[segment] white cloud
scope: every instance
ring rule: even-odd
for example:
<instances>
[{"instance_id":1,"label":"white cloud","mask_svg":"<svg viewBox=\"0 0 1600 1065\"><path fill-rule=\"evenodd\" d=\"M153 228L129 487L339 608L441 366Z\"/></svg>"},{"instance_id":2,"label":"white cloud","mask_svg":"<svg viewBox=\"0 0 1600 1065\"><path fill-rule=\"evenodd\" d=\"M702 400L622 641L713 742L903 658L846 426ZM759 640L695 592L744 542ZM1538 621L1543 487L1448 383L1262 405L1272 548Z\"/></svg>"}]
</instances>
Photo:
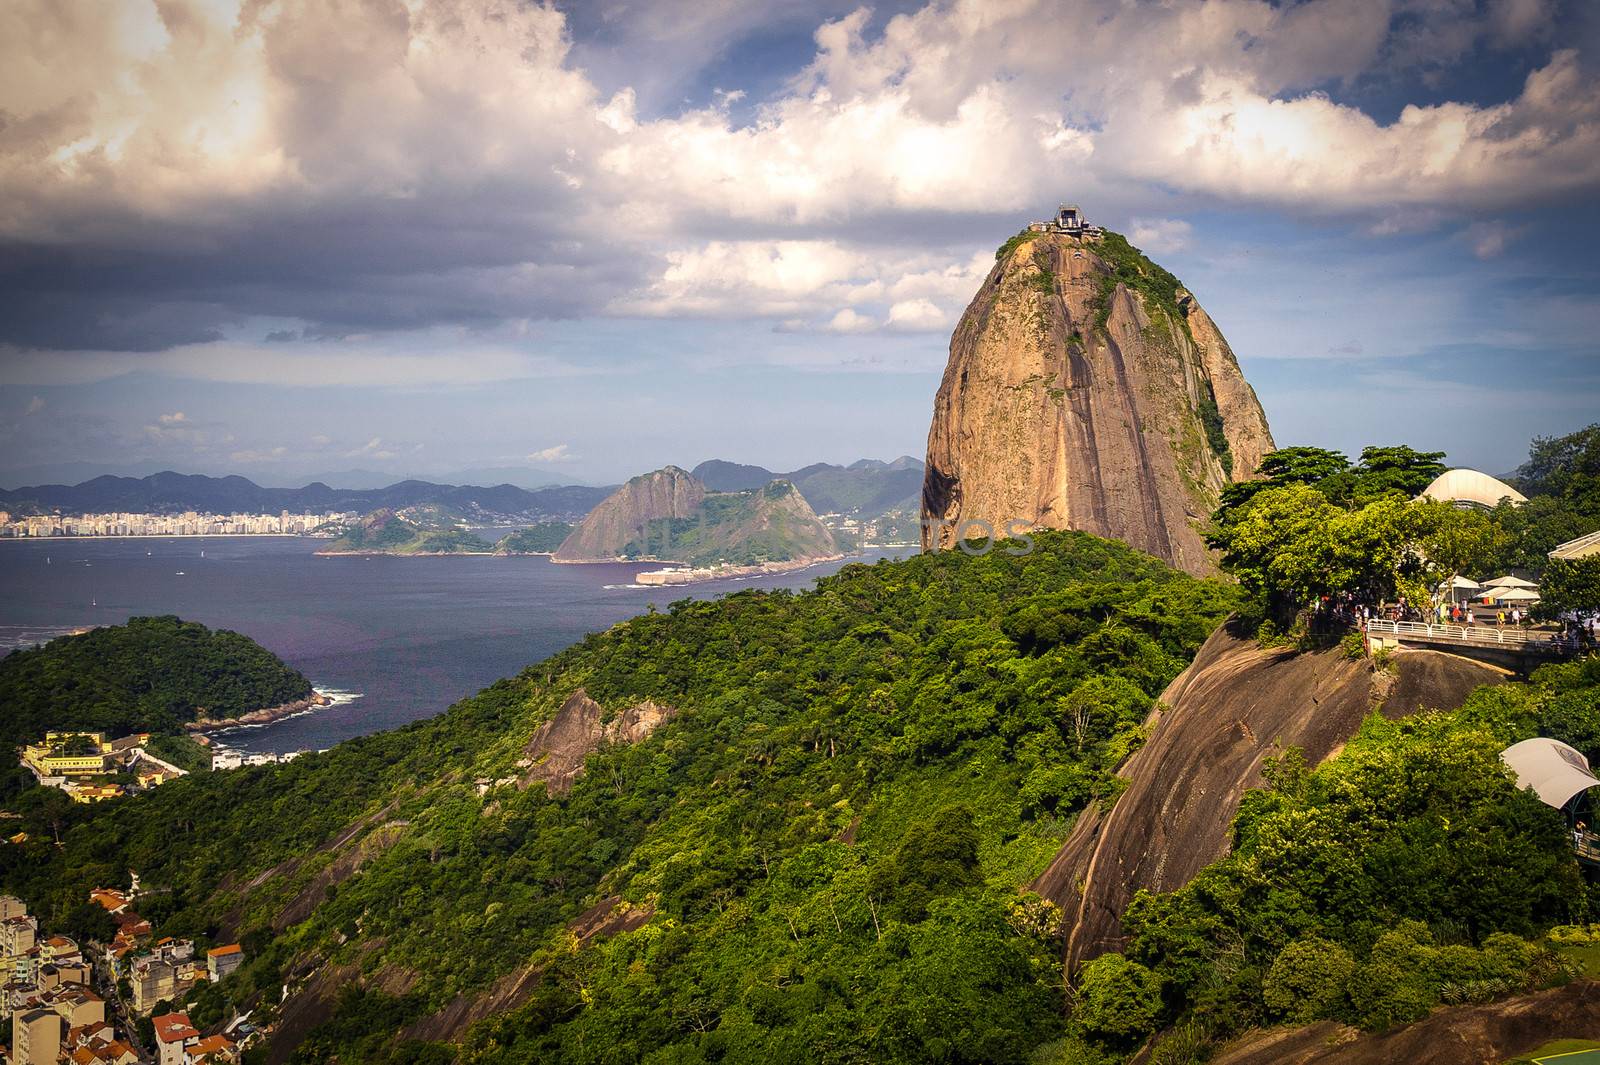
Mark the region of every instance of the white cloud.
<instances>
[{"instance_id":1,"label":"white cloud","mask_svg":"<svg viewBox=\"0 0 1600 1065\"><path fill-rule=\"evenodd\" d=\"M1146 252L1158 253L1169 253L1186 248L1193 230L1189 222L1180 219L1158 218L1136 218L1131 221L1128 236L1131 241Z\"/></svg>"},{"instance_id":2,"label":"white cloud","mask_svg":"<svg viewBox=\"0 0 1600 1065\"><path fill-rule=\"evenodd\" d=\"M890 327L912 331L926 331L941 330L950 324L950 316L925 297L895 303L889 310L888 323Z\"/></svg>"},{"instance_id":3,"label":"white cloud","mask_svg":"<svg viewBox=\"0 0 1600 1065\"><path fill-rule=\"evenodd\" d=\"M345 452L345 458L366 458L382 460L394 459L398 453L393 447L385 446L384 442L381 437L374 436L363 444Z\"/></svg>"},{"instance_id":4,"label":"white cloud","mask_svg":"<svg viewBox=\"0 0 1600 1065\"><path fill-rule=\"evenodd\" d=\"M180 444L195 448L204 448L212 442L210 430L218 427L208 422L204 424L193 422L182 410L158 415L153 423L145 425L141 432L147 442L159 445Z\"/></svg>"},{"instance_id":5,"label":"white cloud","mask_svg":"<svg viewBox=\"0 0 1600 1065\"><path fill-rule=\"evenodd\" d=\"M817 27L813 60L781 91L752 110L732 107L744 88L725 85L704 108L644 115L631 85L604 93L573 56L569 25L559 9L507 0L372 0L368 3L130 0L110 14L95 0L16 0L0 8L0 92L8 113L0 160L0 242L145 250L152 237L181 262L248 232L272 241L287 263L315 255L330 281L311 290L300 276L171 299L174 317L202 316L185 341L256 313L319 324L346 337L453 322L590 314L762 318L856 329L953 319L987 267L940 233L948 218L1039 215L1061 194L1136 217L1134 240L1157 252L1183 247L1188 223L1165 215L1197 202L1267 207L1298 215L1344 215L1381 233L1472 210L1505 211L1600 187L1600 95L1574 50L1554 51L1513 98L1489 106L1451 101L1404 107L1391 122L1330 98L1317 87L1386 72L1386 63L1449 63L1475 46L1542 39L1555 16L1548 0L1497 0L1472 13L1453 3L1407 4L1400 20L1395 0L1178 0L1155 6L1111 0L948 0L874 24L865 9ZM381 379L419 385L498 380L544 372L529 356L493 351L451 360L365 349L327 362L317 345L270 345L151 343L136 334L125 345L172 349L139 364L199 378L348 385ZM677 4L638 14L671 37L674 56L714 55L729 25L760 21L755 6ZM92 353L72 372L101 373L110 361ZM152 311L151 332L171 324Z\"/></svg>"},{"instance_id":6,"label":"white cloud","mask_svg":"<svg viewBox=\"0 0 1600 1065\"><path fill-rule=\"evenodd\" d=\"M568 444L563 443L531 452L525 456L526 461L534 463L555 463L575 460L578 456L570 453Z\"/></svg>"},{"instance_id":7,"label":"white cloud","mask_svg":"<svg viewBox=\"0 0 1600 1065\"><path fill-rule=\"evenodd\" d=\"M1496 258L1525 231L1526 227L1512 226L1501 220L1487 222L1475 223L1467 228L1465 235L1476 257L1485 260Z\"/></svg>"},{"instance_id":8,"label":"white cloud","mask_svg":"<svg viewBox=\"0 0 1600 1065\"><path fill-rule=\"evenodd\" d=\"M281 459L288 454L288 449L285 445L265 448L235 450L229 453L229 461L248 464L268 462L273 462Z\"/></svg>"},{"instance_id":9,"label":"white cloud","mask_svg":"<svg viewBox=\"0 0 1600 1065\"><path fill-rule=\"evenodd\" d=\"M850 308L845 308L838 311L829 321L825 327L825 331L839 333L853 333L870 331L877 327L876 322Z\"/></svg>"}]
</instances>

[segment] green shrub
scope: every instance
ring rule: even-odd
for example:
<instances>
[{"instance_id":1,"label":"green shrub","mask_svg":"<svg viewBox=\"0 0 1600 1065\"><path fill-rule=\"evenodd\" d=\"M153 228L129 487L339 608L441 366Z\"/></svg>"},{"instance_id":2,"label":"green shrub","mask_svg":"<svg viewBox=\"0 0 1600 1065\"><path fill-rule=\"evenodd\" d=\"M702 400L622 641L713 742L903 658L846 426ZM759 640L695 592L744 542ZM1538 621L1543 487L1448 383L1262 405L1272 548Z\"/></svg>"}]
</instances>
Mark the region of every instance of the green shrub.
<instances>
[{"instance_id":1,"label":"green shrub","mask_svg":"<svg viewBox=\"0 0 1600 1065\"><path fill-rule=\"evenodd\" d=\"M1004 259L1019 246L1037 239L1042 234L1025 229L1007 240L998 248L995 254L996 262Z\"/></svg>"},{"instance_id":2,"label":"green shrub","mask_svg":"<svg viewBox=\"0 0 1600 1065\"><path fill-rule=\"evenodd\" d=\"M1143 965L1112 952L1085 964L1079 975L1076 988L1077 1002L1071 1016L1091 1035L1112 1043L1126 1045L1137 1041L1153 1031L1162 1007L1161 978Z\"/></svg>"},{"instance_id":3,"label":"green shrub","mask_svg":"<svg viewBox=\"0 0 1600 1065\"><path fill-rule=\"evenodd\" d=\"M1355 968L1355 962L1345 948L1327 940L1315 937L1292 942L1280 952L1270 968L1262 985L1263 998L1267 1006L1289 1021L1302 1024L1324 1017L1335 1016L1343 1002L1346 986Z\"/></svg>"}]
</instances>

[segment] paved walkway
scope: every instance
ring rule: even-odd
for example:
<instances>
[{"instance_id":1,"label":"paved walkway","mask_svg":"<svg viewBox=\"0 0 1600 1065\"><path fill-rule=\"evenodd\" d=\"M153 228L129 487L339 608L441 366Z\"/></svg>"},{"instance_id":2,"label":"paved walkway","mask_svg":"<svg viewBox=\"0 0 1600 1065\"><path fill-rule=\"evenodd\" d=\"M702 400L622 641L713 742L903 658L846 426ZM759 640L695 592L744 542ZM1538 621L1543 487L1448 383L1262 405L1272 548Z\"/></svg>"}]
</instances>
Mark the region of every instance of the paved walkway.
<instances>
[{"instance_id":1,"label":"paved walkway","mask_svg":"<svg viewBox=\"0 0 1600 1065\"><path fill-rule=\"evenodd\" d=\"M1560 657L1576 654L1582 649L1576 641L1548 632L1491 626L1429 623L1372 619L1366 623L1366 632L1370 635L1406 642L1434 645L1453 645L1463 649L1492 649Z\"/></svg>"}]
</instances>

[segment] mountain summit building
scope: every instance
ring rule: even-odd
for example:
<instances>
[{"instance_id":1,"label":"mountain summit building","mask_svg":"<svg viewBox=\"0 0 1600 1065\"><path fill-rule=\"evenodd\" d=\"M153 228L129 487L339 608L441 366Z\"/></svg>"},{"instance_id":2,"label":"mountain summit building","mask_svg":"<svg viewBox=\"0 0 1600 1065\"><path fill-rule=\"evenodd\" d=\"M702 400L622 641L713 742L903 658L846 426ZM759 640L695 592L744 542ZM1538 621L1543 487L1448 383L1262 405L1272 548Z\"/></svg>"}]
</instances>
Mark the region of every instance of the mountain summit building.
<instances>
[{"instance_id":1,"label":"mountain summit building","mask_svg":"<svg viewBox=\"0 0 1600 1065\"><path fill-rule=\"evenodd\" d=\"M1031 222L1027 227L1029 232L1046 233L1057 233L1075 236L1096 235L1103 233L1102 227L1088 224L1085 219L1081 208L1074 204L1061 204L1054 218L1047 221Z\"/></svg>"}]
</instances>

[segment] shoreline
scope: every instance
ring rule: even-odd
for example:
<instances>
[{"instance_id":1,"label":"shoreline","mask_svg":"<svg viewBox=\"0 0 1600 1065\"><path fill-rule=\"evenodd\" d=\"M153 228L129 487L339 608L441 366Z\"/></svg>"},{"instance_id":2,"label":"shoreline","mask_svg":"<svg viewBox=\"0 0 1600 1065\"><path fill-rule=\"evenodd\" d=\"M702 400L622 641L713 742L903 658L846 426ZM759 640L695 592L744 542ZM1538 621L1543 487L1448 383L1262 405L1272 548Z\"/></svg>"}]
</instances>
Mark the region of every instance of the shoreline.
<instances>
[{"instance_id":1,"label":"shoreline","mask_svg":"<svg viewBox=\"0 0 1600 1065\"><path fill-rule=\"evenodd\" d=\"M494 557L498 552L457 551L445 552L397 552L378 550L323 550L314 552L313 557L386 557L407 558L430 557Z\"/></svg>"},{"instance_id":2,"label":"shoreline","mask_svg":"<svg viewBox=\"0 0 1600 1065\"><path fill-rule=\"evenodd\" d=\"M762 563L739 566L721 565L712 567L672 568L641 572L635 575L635 582L645 586L678 586L720 580L797 572L818 565L859 557L862 553L840 554L804 560Z\"/></svg>"},{"instance_id":3,"label":"shoreline","mask_svg":"<svg viewBox=\"0 0 1600 1065\"><path fill-rule=\"evenodd\" d=\"M321 540L330 539L306 533L209 533L202 534L159 533L155 534L95 534L91 535L67 534L52 536L0 536L0 542L41 543L72 541L122 540L202 539L249 539L282 538Z\"/></svg>"},{"instance_id":4,"label":"shoreline","mask_svg":"<svg viewBox=\"0 0 1600 1065\"><path fill-rule=\"evenodd\" d=\"M445 552L397 552L378 550L323 550L313 552L313 557L380 557L413 558L478 557L521 557L550 556L552 552L451 551Z\"/></svg>"},{"instance_id":5,"label":"shoreline","mask_svg":"<svg viewBox=\"0 0 1600 1065\"><path fill-rule=\"evenodd\" d=\"M237 717L220 719L202 718L184 725L185 733L192 735L203 734L248 725L263 725L305 712L334 705L334 699L320 692L314 691L310 697L275 706L251 711Z\"/></svg>"}]
</instances>

